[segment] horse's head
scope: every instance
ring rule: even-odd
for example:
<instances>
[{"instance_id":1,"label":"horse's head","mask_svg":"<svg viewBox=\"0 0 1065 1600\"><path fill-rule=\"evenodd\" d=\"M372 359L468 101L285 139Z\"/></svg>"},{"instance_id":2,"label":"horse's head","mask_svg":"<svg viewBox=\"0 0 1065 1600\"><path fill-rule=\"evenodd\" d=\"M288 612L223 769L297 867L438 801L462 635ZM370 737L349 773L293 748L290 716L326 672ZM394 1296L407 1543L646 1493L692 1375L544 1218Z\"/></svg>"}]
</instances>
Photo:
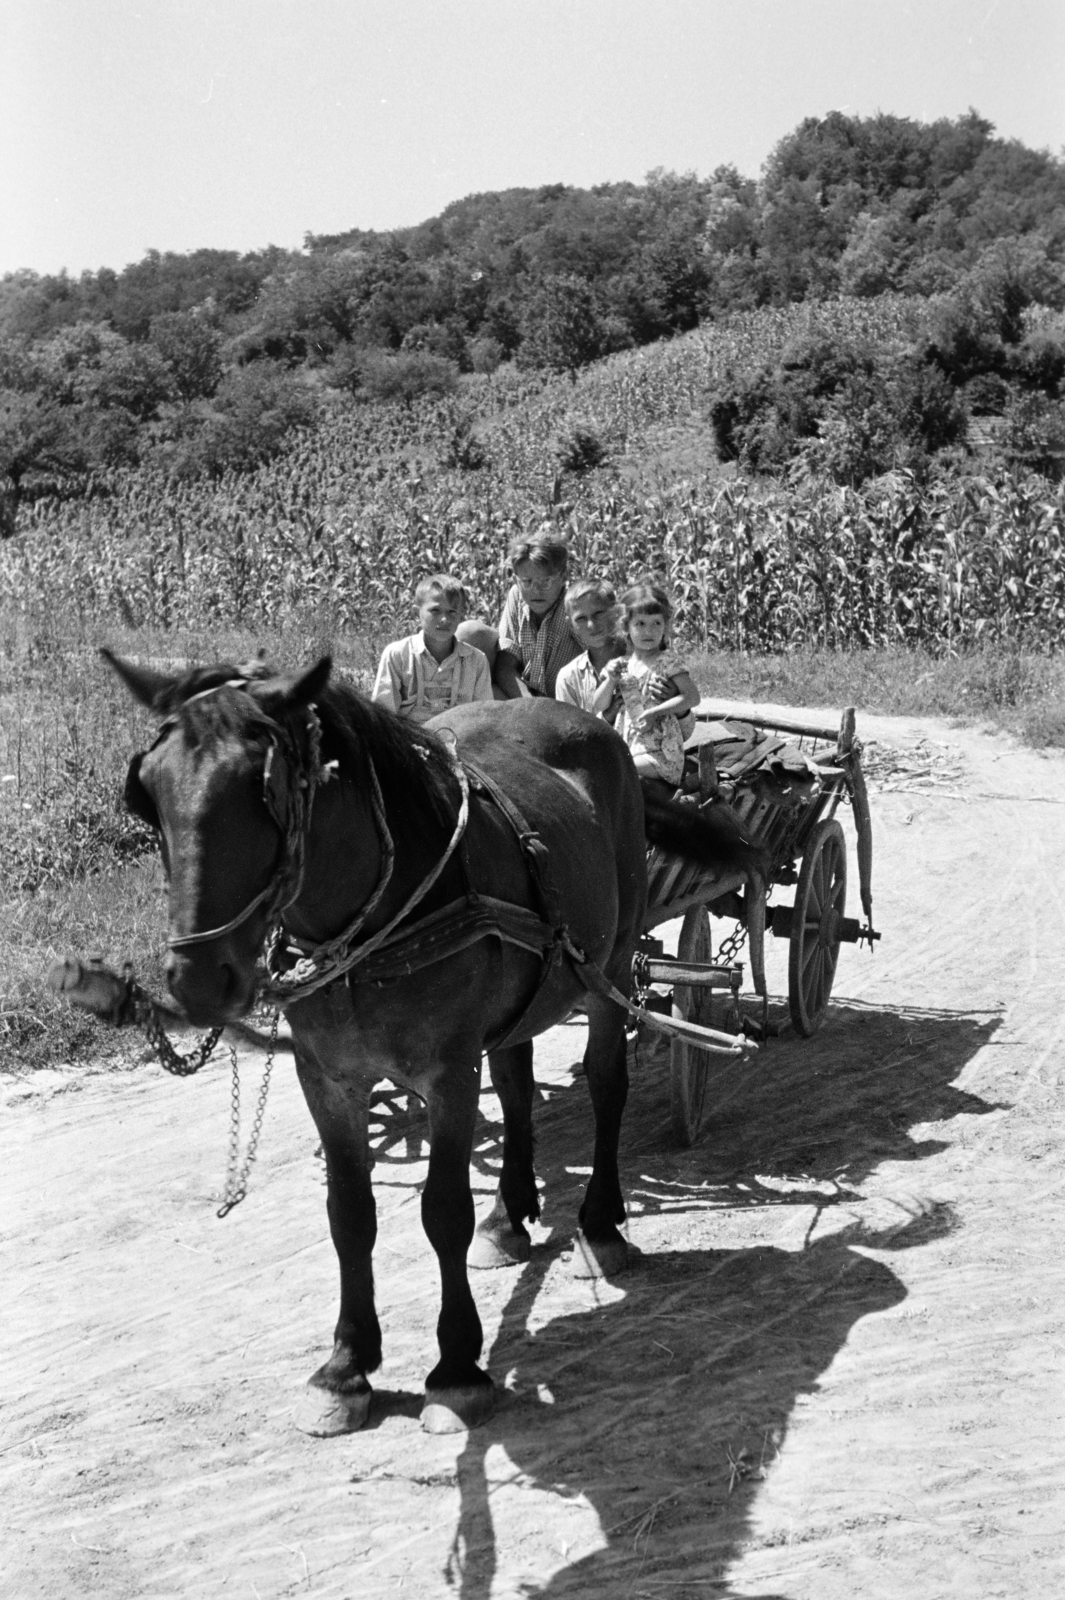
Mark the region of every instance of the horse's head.
<instances>
[{"instance_id":1,"label":"horse's head","mask_svg":"<svg viewBox=\"0 0 1065 1600\"><path fill-rule=\"evenodd\" d=\"M172 678L101 652L137 699L163 720L154 745L131 761L124 794L128 808L157 831L170 886L168 985L192 1021L201 1026L215 1025L247 1012L254 996L256 962L271 920L298 891L307 818L319 772L318 725L311 706L328 681L331 664L327 656L303 675L271 676L266 668L206 668Z\"/></svg>"}]
</instances>

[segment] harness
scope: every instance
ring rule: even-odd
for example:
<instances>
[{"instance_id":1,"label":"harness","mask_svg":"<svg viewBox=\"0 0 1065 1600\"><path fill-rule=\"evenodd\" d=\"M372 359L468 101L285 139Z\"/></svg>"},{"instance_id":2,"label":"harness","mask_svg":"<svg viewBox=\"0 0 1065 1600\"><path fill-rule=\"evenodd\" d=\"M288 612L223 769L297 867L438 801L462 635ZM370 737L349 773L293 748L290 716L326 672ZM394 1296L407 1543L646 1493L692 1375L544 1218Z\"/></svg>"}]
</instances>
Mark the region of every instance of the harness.
<instances>
[{"instance_id":1,"label":"harness","mask_svg":"<svg viewBox=\"0 0 1065 1600\"><path fill-rule=\"evenodd\" d=\"M533 994L515 1020L483 1047L487 1050L500 1048L519 1030L554 967L564 954L579 968L587 962L561 920L559 900L547 870L548 850L515 805L489 775L471 761L459 759L453 736L444 737L462 799L449 843L436 864L382 929L360 941L357 936L374 906L378 904L391 875L394 847L373 762L368 756L374 817L386 862L372 896L348 928L330 942L313 947L289 937L283 944L279 925L268 944L265 959L266 977L261 990L264 999L288 1006L343 978L349 985L371 983L380 986L411 975L491 937L541 957L541 972ZM518 840L542 913L479 893L472 885L466 841L471 789L484 795L500 812ZM464 896L402 927L457 852L465 889ZM285 966L288 953L297 959Z\"/></svg>"},{"instance_id":2,"label":"harness","mask_svg":"<svg viewBox=\"0 0 1065 1600\"><path fill-rule=\"evenodd\" d=\"M376 770L367 751L372 813L382 849L382 868L374 890L349 924L333 939L314 946L284 933L282 916L302 890L307 836L316 788L334 775L320 760L320 726L314 707L307 707L307 757L290 731L266 718L268 745L263 777L264 799L283 837L282 863L274 879L225 925L169 939L170 949L180 949L218 938L240 926L265 904L272 924L265 948L261 998L286 1008L336 982L385 984L413 974L491 937L539 956L542 964L535 989L516 1017L482 1047L486 1051L502 1048L518 1034L554 968L565 958L583 988L613 1002L650 1027L729 1054L741 1054L748 1044L693 1023L648 1011L625 996L572 940L561 913L561 900L551 876L549 851L517 806L486 771L460 756L451 730L441 732L460 792L460 804L450 840L438 861L383 927L360 941L362 929L384 895L394 873L395 849ZM472 789L498 810L517 840L540 911L478 893L471 883L466 840ZM463 896L403 927L457 852L465 889ZM162 740L174 724L168 722L159 733Z\"/></svg>"}]
</instances>

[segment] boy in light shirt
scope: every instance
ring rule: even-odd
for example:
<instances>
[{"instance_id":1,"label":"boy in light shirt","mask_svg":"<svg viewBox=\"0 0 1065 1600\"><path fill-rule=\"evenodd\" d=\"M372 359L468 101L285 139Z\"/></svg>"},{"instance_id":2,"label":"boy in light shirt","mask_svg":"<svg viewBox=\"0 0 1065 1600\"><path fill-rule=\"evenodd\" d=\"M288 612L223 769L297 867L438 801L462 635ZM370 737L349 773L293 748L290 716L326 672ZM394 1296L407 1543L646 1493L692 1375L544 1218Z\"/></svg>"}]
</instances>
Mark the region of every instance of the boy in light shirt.
<instances>
[{"instance_id":1,"label":"boy in light shirt","mask_svg":"<svg viewBox=\"0 0 1065 1600\"><path fill-rule=\"evenodd\" d=\"M454 636L465 611L465 594L458 580L446 574L434 574L418 584L414 597L421 631L385 646L371 695L373 702L389 707L402 718L421 724L455 705L493 698L490 667L483 651Z\"/></svg>"},{"instance_id":2,"label":"boy in light shirt","mask_svg":"<svg viewBox=\"0 0 1065 1600\"><path fill-rule=\"evenodd\" d=\"M616 627L620 614L614 589L604 580L581 578L573 581L565 591L564 603L571 630L584 651L558 671L555 688L555 698L591 712L596 691L603 680L603 672L610 660L627 654L625 640L617 636ZM603 714L612 724L621 705L620 693L614 702Z\"/></svg>"}]
</instances>

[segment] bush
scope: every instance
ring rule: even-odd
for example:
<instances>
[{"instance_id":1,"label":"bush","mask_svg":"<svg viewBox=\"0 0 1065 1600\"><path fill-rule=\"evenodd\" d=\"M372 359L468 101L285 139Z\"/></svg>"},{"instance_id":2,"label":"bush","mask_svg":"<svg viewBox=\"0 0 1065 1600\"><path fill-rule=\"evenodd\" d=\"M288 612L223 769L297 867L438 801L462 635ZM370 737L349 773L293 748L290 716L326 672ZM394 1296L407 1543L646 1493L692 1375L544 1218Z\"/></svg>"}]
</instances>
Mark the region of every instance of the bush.
<instances>
[{"instance_id":1,"label":"bush","mask_svg":"<svg viewBox=\"0 0 1065 1600\"><path fill-rule=\"evenodd\" d=\"M562 471L580 475L601 465L607 457L607 449L600 436L593 426L586 422L574 422L562 431L558 437L555 454Z\"/></svg>"},{"instance_id":2,"label":"bush","mask_svg":"<svg viewBox=\"0 0 1065 1600\"><path fill-rule=\"evenodd\" d=\"M318 410L312 393L282 365L261 361L229 372L220 384L213 403L198 402L175 411L168 420L167 432L155 457L176 476L219 475L227 471L246 472L276 456L291 431L313 424Z\"/></svg>"},{"instance_id":3,"label":"bush","mask_svg":"<svg viewBox=\"0 0 1065 1600\"><path fill-rule=\"evenodd\" d=\"M1016 396L1006 409L999 446L1006 461L1010 466L1037 473L1056 482L1065 477L1065 404L1052 401L1040 393L1023 393Z\"/></svg>"},{"instance_id":4,"label":"bush","mask_svg":"<svg viewBox=\"0 0 1065 1600\"><path fill-rule=\"evenodd\" d=\"M394 354L378 349L360 349L349 346L336 351L330 363L330 382L365 400L409 405L422 396L441 396L454 393L459 385L459 370L454 362L426 351L411 351Z\"/></svg>"},{"instance_id":5,"label":"bush","mask_svg":"<svg viewBox=\"0 0 1065 1600\"><path fill-rule=\"evenodd\" d=\"M481 441L475 432L472 418L462 414L456 418L446 437L441 454L441 464L446 470L475 471L483 468L487 460L487 454Z\"/></svg>"},{"instance_id":6,"label":"bush","mask_svg":"<svg viewBox=\"0 0 1065 1600\"><path fill-rule=\"evenodd\" d=\"M1002 416L1009 401L1011 393L1010 386L1001 375L994 373L983 373L970 380L960 392L966 406L972 416Z\"/></svg>"},{"instance_id":7,"label":"bush","mask_svg":"<svg viewBox=\"0 0 1065 1600\"><path fill-rule=\"evenodd\" d=\"M504 358L506 353L502 344L499 340L489 335L484 335L469 342L468 351L471 369L474 373L489 374L495 371Z\"/></svg>"},{"instance_id":8,"label":"bush","mask_svg":"<svg viewBox=\"0 0 1065 1600\"><path fill-rule=\"evenodd\" d=\"M1007 362L1006 349L992 317L973 302L960 297L946 297L935 306L927 320L927 335L921 351L924 361L938 366L955 386L963 385L975 377L990 373L1004 373Z\"/></svg>"},{"instance_id":9,"label":"bush","mask_svg":"<svg viewBox=\"0 0 1065 1600\"><path fill-rule=\"evenodd\" d=\"M1009 368L1011 377L1025 388L1041 391L1050 398L1060 398L1065 380L1065 344L1062 340L1044 332L1030 332L1010 354Z\"/></svg>"}]
</instances>

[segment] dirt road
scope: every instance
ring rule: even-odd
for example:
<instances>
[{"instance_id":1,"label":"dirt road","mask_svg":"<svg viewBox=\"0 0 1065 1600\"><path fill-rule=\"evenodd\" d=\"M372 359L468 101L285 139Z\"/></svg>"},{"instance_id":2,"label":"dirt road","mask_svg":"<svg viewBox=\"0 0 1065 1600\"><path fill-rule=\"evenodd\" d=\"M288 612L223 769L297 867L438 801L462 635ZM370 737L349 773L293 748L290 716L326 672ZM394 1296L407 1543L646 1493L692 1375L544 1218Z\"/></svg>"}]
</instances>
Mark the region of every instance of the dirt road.
<instances>
[{"instance_id":1,"label":"dirt road","mask_svg":"<svg viewBox=\"0 0 1065 1600\"><path fill-rule=\"evenodd\" d=\"M72 1071L5 1081L0 1133L4 1281L0 1363L0 1591L7 1600L59 1600L79 1596L277 1600L281 1597L724 1596L817 1600L1057 1597L1065 1592L1065 917L1065 764L981 734L903 720L862 719L888 787L874 793L876 913L885 937L874 958L845 946L831 1016L815 1040L779 1039L744 1070L721 1069L703 1136L691 1151L671 1148L664 1059L640 1054L623 1135L622 1172L639 1261L617 1284L597 1288L567 1275L567 1245L591 1151L580 1025L557 1028L538 1048L538 1169L545 1183L545 1218L528 1268L476 1277L490 1367L504 1395L492 1422L467 1436L425 1437L417 1424L422 1378L435 1359L436 1267L419 1225L422 1115L394 1095L378 1105L379 1295L386 1351L369 1428L357 1436L313 1441L291 1426L299 1390L329 1344L338 1287L313 1130L286 1060L278 1066L249 1199L223 1222L214 1215L224 1164L229 1081L223 1059L192 1081L172 1081L153 1065L106 1075ZM499 1160L497 1106L486 1094L476 1160L478 1194L488 1196ZM785 945L771 949L770 986L784 992Z\"/></svg>"}]
</instances>

